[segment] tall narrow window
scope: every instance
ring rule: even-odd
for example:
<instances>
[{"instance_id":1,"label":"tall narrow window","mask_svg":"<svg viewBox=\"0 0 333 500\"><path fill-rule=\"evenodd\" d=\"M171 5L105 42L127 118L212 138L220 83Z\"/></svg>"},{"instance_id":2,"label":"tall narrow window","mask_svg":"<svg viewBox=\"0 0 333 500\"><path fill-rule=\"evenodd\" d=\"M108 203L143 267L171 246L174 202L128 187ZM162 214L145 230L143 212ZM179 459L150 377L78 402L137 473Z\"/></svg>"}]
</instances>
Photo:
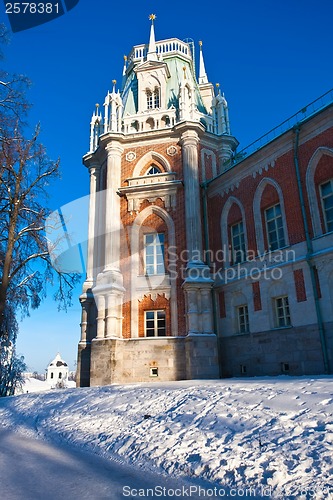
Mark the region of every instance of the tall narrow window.
<instances>
[{"instance_id":1,"label":"tall narrow window","mask_svg":"<svg viewBox=\"0 0 333 500\"><path fill-rule=\"evenodd\" d=\"M285 238L284 234L283 221L281 212L281 208L280 204L277 204L265 210L266 226L267 230L268 250L272 251L285 246Z\"/></svg>"},{"instance_id":2,"label":"tall narrow window","mask_svg":"<svg viewBox=\"0 0 333 500\"><path fill-rule=\"evenodd\" d=\"M153 107L153 95L151 91L149 90L146 91L147 101L147 109L152 109Z\"/></svg>"},{"instance_id":3,"label":"tall narrow window","mask_svg":"<svg viewBox=\"0 0 333 500\"><path fill-rule=\"evenodd\" d=\"M164 310L154 310L152 311L145 311L145 336L147 337L166 336L166 315Z\"/></svg>"},{"instance_id":4,"label":"tall narrow window","mask_svg":"<svg viewBox=\"0 0 333 500\"><path fill-rule=\"evenodd\" d=\"M238 223L231 226L231 238L232 254L232 258L233 264L241 263L245 261L245 254L246 250L245 245L245 240L243 227L243 223L242 221Z\"/></svg>"},{"instance_id":5,"label":"tall narrow window","mask_svg":"<svg viewBox=\"0 0 333 500\"><path fill-rule=\"evenodd\" d=\"M153 107L155 108L159 108L160 106L160 93L159 88L156 87L154 91L154 98Z\"/></svg>"},{"instance_id":6,"label":"tall narrow window","mask_svg":"<svg viewBox=\"0 0 333 500\"><path fill-rule=\"evenodd\" d=\"M276 327L286 327L291 325L291 320L290 316L289 303L288 296L281 296L283 297L278 297L274 299L275 307L275 319Z\"/></svg>"},{"instance_id":7,"label":"tall narrow window","mask_svg":"<svg viewBox=\"0 0 333 500\"><path fill-rule=\"evenodd\" d=\"M325 229L327 233L333 231L333 181L332 179L320 186L320 190L323 210L325 225Z\"/></svg>"},{"instance_id":8,"label":"tall narrow window","mask_svg":"<svg viewBox=\"0 0 333 500\"><path fill-rule=\"evenodd\" d=\"M238 328L238 333L242 334L243 333L248 333L249 331L249 324L248 307L247 305L243 305L238 307L237 308Z\"/></svg>"},{"instance_id":9,"label":"tall narrow window","mask_svg":"<svg viewBox=\"0 0 333 500\"><path fill-rule=\"evenodd\" d=\"M150 233L145 235L144 236L145 262L145 274L148 275L165 274L164 255L164 233Z\"/></svg>"}]
</instances>

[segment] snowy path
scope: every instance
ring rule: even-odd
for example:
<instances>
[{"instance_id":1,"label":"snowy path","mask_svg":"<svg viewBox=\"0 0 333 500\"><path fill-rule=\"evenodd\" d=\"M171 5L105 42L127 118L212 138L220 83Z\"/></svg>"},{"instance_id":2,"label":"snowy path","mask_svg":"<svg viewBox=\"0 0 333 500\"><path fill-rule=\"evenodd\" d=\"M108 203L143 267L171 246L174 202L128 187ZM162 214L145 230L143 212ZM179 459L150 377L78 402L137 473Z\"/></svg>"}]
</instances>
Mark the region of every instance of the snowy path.
<instances>
[{"instance_id":1,"label":"snowy path","mask_svg":"<svg viewBox=\"0 0 333 500\"><path fill-rule=\"evenodd\" d=\"M54 442L62 448L66 442L76 449L95 453L113 462L133 464L137 470L155 471L177 478L184 477L201 484L203 480L232 492L229 498L237 493L240 497L251 494L281 500L333 500L333 376L295 378L283 376L275 378L231 379L211 381L185 381L165 383L120 385L79 389L72 389L22 395L0 400L0 418L3 430L7 428L24 435ZM2 480L0 475L0 499ZM106 496L112 500L117 496ZM112 495L117 491L114 485Z\"/></svg>"},{"instance_id":2,"label":"snowy path","mask_svg":"<svg viewBox=\"0 0 333 500\"><path fill-rule=\"evenodd\" d=\"M178 480L148 473L132 467L63 445L54 445L5 430L0 432L0 461L1 495L2 500L64 500L85 500L114 500L139 497L139 489L163 487L168 491L185 488L189 491L189 485ZM193 489L197 487L192 484L193 492L192 499L198 498ZM170 498L163 495L158 498Z\"/></svg>"}]
</instances>

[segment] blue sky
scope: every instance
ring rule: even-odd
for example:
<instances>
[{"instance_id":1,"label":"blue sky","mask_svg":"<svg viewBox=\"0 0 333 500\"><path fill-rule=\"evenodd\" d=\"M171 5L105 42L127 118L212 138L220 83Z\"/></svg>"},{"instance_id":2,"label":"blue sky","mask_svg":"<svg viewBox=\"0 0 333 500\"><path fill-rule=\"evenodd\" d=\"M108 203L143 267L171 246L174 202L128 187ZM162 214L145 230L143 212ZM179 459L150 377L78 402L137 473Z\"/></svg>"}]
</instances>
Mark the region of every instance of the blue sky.
<instances>
[{"instance_id":1,"label":"blue sky","mask_svg":"<svg viewBox=\"0 0 333 500\"><path fill-rule=\"evenodd\" d=\"M5 69L28 75L32 82L28 98L34 104L29 119L30 125L40 121L42 129L42 139L51 158L61 157L62 180L53 185L50 194L50 206L54 209L88 194L89 179L80 159L88 151L90 118L96 102L103 103L107 90L112 88L112 80L121 81L124 54L128 54L134 45L148 42L150 25L148 18L150 13L156 13L155 32L157 40L175 37L181 39L190 38L194 40L198 56L198 41L202 39L206 70L210 81L214 84L218 82L228 101L232 132L240 142L239 150L333 87L333 69L332 62L333 34L332 30L333 4L330 0L279 0L240 0L232 2L197 3L186 1L128 1L124 4L110 0L80 0L79 4L67 14L47 24L14 34L10 45L5 48ZM66 313L58 313L51 292L44 304L21 323L17 350L24 355L31 370L43 371L58 350L73 369L79 337L80 308L78 300L80 292L78 287L72 308ZM0 4L0 19L9 27L3 4ZM82 225L87 221L82 210Z\"/></svg>"}]
</instances>

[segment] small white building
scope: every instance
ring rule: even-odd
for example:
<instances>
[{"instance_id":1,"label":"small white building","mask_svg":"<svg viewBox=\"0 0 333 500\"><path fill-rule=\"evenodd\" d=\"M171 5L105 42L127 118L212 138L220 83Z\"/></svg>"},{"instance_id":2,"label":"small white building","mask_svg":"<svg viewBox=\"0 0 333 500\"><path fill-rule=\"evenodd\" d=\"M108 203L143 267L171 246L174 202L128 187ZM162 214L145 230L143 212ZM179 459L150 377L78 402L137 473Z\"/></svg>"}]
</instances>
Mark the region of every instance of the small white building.
<instances>
[{"instance_id":1,"label":"small white building","mask_svg":"<svg viewBox=\"0 0 333 500\"><path fill-rule=\"evenodd\" d=\"M57 386L57 384L65 386L67 385L69 372L68 366L66 362L61 358L61 356L58 352L54 359L49 365L47 369L47 381L51 386L53 388Z\"/></svg>"}]
</instances>

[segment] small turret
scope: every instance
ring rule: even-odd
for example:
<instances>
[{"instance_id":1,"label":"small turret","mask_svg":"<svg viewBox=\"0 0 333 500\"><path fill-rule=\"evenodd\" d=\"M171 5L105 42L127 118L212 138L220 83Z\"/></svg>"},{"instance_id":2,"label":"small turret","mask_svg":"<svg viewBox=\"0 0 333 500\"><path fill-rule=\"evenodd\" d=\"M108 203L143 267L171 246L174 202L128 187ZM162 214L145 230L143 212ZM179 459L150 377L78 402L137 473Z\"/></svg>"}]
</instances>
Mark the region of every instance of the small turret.
<instances>
[{"instance_id":1,"label":"small turret","mask_svg":"<svg viewBox=\"0 0 333 500\"><path fill-rule=\"evenodd\" d=\"M214 99L213 98L212 108L216 118L216 132L218 136L224 134L231 135L230 129L228 109L228 105L223 92L222 96L221 94L220 87L218 83L216 85L218 92Z\"/></svg>"},{"instance_id":2,"label":"small turret","mask_svg":"<svg viewBox=\"0 0 333 500\"><path fill-rule=\"evenodd\" d=\"M102 116L99 110L99 106L98 102L95 106L95 109L93 113L90 125L90 151L94 151L97 148L98 144L98 139L102 132Z\"/></svg>"},{"instance_id":3,"label":"small turret","mask_svg":"<svg viewBox=\"0 0 333 500\"><path fill-rule=\"evenodd\" d=\"M199 61L199 78L198 80L199 84L199 88L203 103L207 111L207 113L211 113L212 103L214 96L214 88L212 84L208 80L207 74L205 68L202 47L202 41L199 41L200 52Z\"/></svg>"}]
</instances>

